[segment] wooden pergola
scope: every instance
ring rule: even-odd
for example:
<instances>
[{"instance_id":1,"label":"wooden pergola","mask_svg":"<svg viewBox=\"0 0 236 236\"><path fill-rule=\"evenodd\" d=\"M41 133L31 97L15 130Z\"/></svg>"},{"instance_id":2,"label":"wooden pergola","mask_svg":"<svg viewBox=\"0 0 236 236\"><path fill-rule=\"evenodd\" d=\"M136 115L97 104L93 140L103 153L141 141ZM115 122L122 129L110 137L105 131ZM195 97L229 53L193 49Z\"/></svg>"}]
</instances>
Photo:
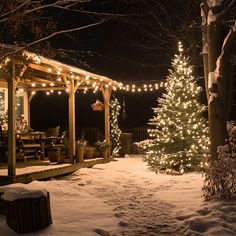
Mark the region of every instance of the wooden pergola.
<instances>
[{"instance_id":1,"label":"wooden pergola","mask_svg":"<svg viewBox=\"0 0 236 236\"><path fill-rule=\"evenodd\" d=\"M110 143L110 134L109 107L111 91L115 90L121 86L121 84L107 77L102 76L56 61L25 50L20 50L15 47L7 45L0 45L0 47L4 53L12 54L6 58L2 64L2 70L4 75L4 79L8 87L8 176L14 177L16 174L16 139L15 126L16 114L15 110L16 102L16 88L21 88L28 93L28 104L37 91L66 91L68 94L68 99L69 109L68 113L69 119L69 154L70 162L73 163L73 158L75 155L75 94L77 90L89 90L87 89L99 90L102 92L104 100L105 132L105 138L106 142ZM28 122L30 122L30 109L28 115ZM15 55L11 52L18 51Z\"/></svg>"}]
</instances>

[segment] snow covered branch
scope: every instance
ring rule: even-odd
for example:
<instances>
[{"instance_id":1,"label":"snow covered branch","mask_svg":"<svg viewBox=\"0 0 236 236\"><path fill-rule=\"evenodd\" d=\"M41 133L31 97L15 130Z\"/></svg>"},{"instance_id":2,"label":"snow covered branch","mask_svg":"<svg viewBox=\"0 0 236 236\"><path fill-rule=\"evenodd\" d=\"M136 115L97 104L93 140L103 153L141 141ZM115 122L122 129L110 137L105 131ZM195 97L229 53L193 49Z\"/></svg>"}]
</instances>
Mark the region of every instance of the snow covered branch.
<instances>
[{"instance_id":1,"label":"snow covered branch","mask_svg":"<svg viewBox=\"0 0 236 236\"><path fill-rule=\"evenodd\" d=\"M217 60L216 65L216 70L215 70L219 75L223 72L221 72L223 65L230 56L231 52L232 44L234 39L236 35L236 21L235 23L225 38L222 46L221 53ZM227 61L228 63L228 60Z\"/></svg>"}]
</instances>

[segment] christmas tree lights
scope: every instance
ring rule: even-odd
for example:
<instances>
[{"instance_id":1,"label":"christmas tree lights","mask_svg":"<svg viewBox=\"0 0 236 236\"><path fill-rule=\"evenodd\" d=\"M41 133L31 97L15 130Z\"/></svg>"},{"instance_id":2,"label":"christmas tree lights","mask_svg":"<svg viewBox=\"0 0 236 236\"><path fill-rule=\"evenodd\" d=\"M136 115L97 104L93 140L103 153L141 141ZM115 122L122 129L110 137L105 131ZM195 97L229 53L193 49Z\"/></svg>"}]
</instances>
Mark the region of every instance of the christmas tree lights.
<instances>
[{"instance_id":1,"label":"christmas tree lights","mask_svg":"<svg viewBox=\"0 0 236 236\"><path fill-rule=\"evenodd\" d=\"M149 166L158 168L171 169L179 171L185 169L198 169L204 166L204 161L208 154L208 146L209 144L207 123L202 114L205 110L204 106L198 103L199 93L201 92L201 88L196 83L195 79L192 75L192 68L189 64L189 59L183 55L182 43L179 43L179 55L175 55L171 65L173 69L169 71L169 75L165 84L165 88L166 92L163 97L158 99L159 106L157 108L153 108L155 116L149 120L149 124L155 127L148 130L150 136L150 140L140 143L140 146L147 150L146 155L146 159Z\"/></svg>"},{"instance_id":2,"label":"christmas tree lights","mask_svg":"<svg viewBox=\"0 0 236 236\"><path fill-rule=\"evenodd\" d=\"M111 100L110 104L111 110L110 116L111 120L111 136L112 148L113 148L112 152L112 156L119 156L119 151L121 147L120 139L121 131L119 128L118 123L118 118L120 111L121 107L117 99L113 99L115 100Z\"/></svg>"}]
</instances>

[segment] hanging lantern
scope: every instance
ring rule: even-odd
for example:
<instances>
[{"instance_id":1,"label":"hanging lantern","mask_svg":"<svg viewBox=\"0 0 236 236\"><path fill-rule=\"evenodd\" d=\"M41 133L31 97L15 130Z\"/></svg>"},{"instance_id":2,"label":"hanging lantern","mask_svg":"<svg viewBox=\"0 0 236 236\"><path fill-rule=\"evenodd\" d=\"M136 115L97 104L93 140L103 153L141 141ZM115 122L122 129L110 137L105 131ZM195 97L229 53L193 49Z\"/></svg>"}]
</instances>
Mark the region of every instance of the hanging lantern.
<instances>
[{"instance_id":1,"label":"hanging lantern","mask_svg":"<svg viewBox=\"0 0 236 236\"><path fill-rule=\"evenodd\" d=\"M95 100L97 101L90 106L92 107L93 111L103 111L104 107L103 103L98 100Z\"/></svg>"}]
</instances>

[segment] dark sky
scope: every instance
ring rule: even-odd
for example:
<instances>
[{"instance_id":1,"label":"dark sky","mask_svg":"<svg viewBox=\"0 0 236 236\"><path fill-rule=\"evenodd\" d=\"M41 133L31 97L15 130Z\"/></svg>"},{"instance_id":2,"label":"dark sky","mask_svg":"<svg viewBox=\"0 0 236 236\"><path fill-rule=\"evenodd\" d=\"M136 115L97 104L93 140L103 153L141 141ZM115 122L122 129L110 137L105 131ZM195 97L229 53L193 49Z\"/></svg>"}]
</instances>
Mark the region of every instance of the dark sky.
<instances>
[{"instance_id":1,"label":"dark sky","mask_svg":"<svg viewBox=\"0 0 236 236\"><path fill-rule=\"evenodd\" d=\"M85 65L81 65L82 68L92 72L107 76L115 80L122 81L137 81L164 80L170 67L171 60L177 50L177 38L167 43L166 35L160 36L161 41L157 38L147 37L148 32L144 33L147 28L153 35L157 35L159 31L157 25L152 17L147 15L144 18L139 16L145 15L151 5L147 5L147 9L142 8L143 5L136 4L127 7L126 1L113 1L113 6L106 6L115 13L126 13L132 16L113 19L99 26L81 32L77 32L70 35L62 35L51 40L52 45L59 49L63 48L69 50L76 51L75 55L85 61ZM67 95L60 96L56 95L47 96L43 93L38 93L33 99L31 103L31 126L35 129L43 129L53 126L60 125L66 129L68 124L67 105ZM120 118L119 122L121 127L131 127L146 126L149 118L153 116L152 107L157 107L157 99L163 91L140 93L132 93L116 92L112 94L119 99L121 106L124 100L128 117L125 119ZM94 127L103 126L103 113L93 112L90 105L98 98L102 100L102 94L94 95L93 92L85 94L80 93L76 95L76 127ZM90 22L90 19L85 17L80 18L72 17L73 21L64 19L71 19L70 15L65 15L60 19L64 26L70 26L75 21ZM99 10L100 5L92 6L94 10ZM140 0L136 3L146 4L148 2ZM157 3L149 0L148 3L153 2L153 7ZM165 7L172 7L171 3ZM170 48L166 47L170 44Z\"/></svg>"},{"instance_id":2,"label":"dark sky","mask_svg":"<svg viewBox=\"0 0 236 236\"><path fill-rule=\"evenodd\" d=\"M68 123L68 98L67 94L58 95L57 94L48 96L39 91L31 101L31 124L32 128L39 130L44 130L48 127L54 127L60 124L63 130L67 129ZM112 97L117 97L122 107L124 100L125 104L125 110L128 118L123 119L122 117L123 109L121 110L121 114L119 118L119 122L120 126L124 128L139 127L143 127L147 125L148 119L152 117L153 115L152 107L157 107L157 99L159 95L160 97L160 92L136 93L128 93L114 92ZM97 112L92 110L91 105L98 99L102 102L102 97L101 93L93 94L91 91L86 94L79 92L76 96L76 128L89 127L93 127L103 128L104 122L104 116L103 112Z\"/></svg>"}]
</instances>

